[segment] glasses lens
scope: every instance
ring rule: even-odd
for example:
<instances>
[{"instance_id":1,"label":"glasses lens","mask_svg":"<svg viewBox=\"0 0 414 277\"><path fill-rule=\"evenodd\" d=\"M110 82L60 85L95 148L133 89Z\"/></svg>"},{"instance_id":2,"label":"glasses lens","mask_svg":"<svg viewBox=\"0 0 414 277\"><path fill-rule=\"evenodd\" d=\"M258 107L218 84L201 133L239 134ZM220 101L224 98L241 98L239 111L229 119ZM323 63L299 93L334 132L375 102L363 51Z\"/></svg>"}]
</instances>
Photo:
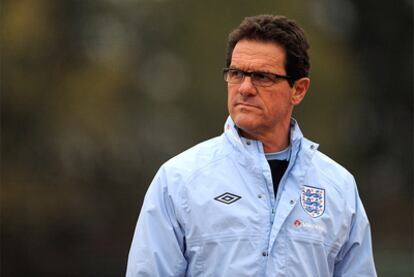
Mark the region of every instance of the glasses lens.
<instances>
[{"instance_id":1,"label":"glasses lens","mask_svg":"<svg viewBox=\"0 0 414 277\"><path fill-rule=\"evenodd\" d=\"M228 69L226 73L225 71L225 79L228 83L237 84L241 83L242 82L244 78L244 74L242 71L235 69Z\"/></svg>"},{"instance_id":2,"label":"glasses lens","mask_svg":"<svg viewBox=\"0 0 414 277\"><path fill-rule=\"evenodd\" d=\"M275 82L274 77L269 74L259 72L255 72L251 74L252 82L255 85L260 86L264 86L264 87L273 85Z\"/></svg>"},{"instance_id":3,"label":"glasses lens","mask_svg":"<svg viewBox=\"0 0 414 277\"><path fill-rule=\"evenodd\" d=\"M241 84L243 81L246 75L250 77L252 82L254 86L260 86L264 87L271 86L277 82L279 78L283 77L284 76L278 77L280 75L275 75L270 73L260 72L245 72L241 70L237 69L224 69L224 80L229 83L234 84Z\"/></svg>"}]
</instances>

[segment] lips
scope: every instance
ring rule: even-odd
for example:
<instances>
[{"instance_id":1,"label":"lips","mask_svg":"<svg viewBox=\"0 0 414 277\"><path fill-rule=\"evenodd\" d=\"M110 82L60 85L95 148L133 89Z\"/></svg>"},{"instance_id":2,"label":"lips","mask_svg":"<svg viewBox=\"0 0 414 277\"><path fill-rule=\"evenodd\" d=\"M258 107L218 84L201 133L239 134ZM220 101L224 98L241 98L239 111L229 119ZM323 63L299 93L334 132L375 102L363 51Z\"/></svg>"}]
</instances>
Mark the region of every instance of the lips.
<instances>
[{"instance_id":1,"label":"lips","mask_svg":"<svg viewBox=\"0 0 414 277\"><path fill-rule=\"evenodd\" d=\"M247 103L241 102L239 102L235 104L235 106L239 106L244 107L254 108L258 109L259 108L258 106Z\"/></svg>"}]
</instances>

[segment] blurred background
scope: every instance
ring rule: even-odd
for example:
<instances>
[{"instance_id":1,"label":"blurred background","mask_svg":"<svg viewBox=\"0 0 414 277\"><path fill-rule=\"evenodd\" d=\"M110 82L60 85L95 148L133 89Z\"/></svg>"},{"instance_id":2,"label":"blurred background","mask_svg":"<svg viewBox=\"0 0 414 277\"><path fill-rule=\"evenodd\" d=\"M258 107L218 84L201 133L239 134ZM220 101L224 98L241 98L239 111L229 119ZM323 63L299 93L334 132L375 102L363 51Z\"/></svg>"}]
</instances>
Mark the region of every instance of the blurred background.
<instances>
[{"instance_id":1,"label":"blurred background","mask_svg":"<svg viewBox=\"0 0 414 277\"><path fill-rule=\"evenodd\" d=\"M129 248L138 214L147 188L156 171L163 162L199 142L220 134L226 117L226 88L221 72L224 66L227 35L244 17L263 13L282 14L297 20L306 31L311 44L311 88L306 99L294 113L307 138L321 143L320 149L350 170L356 177L360 193L372 225L375 258L379 276L413 276L413 2L409 0L384 1L328 0L255 1L127 0L1 0L1 276L124 276Z\"/></svg>"}]
</instances>

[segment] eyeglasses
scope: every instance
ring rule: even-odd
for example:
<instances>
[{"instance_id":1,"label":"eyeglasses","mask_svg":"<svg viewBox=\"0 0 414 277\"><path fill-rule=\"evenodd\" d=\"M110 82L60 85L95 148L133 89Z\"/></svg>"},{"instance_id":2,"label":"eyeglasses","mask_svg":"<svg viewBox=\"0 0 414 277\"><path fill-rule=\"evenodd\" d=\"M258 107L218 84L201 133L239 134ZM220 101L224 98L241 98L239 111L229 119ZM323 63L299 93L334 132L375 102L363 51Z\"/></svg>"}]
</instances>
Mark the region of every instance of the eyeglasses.
<instances>
[{"instance_id":1,"label":"eyeglasses","mask_svg":"<svg viewBox=\"0 0 414 277\"><path fill-rule=\"evenodd\" d=\"M241 84L247 75L251 78L252 84L256 86L267 87L271 86L281 79L291 80L292 78L290 76L264 72L247 72L239 69L233 68L224 68L223 70L224 80L231 84Z\"/></svg>"}]
</instances>

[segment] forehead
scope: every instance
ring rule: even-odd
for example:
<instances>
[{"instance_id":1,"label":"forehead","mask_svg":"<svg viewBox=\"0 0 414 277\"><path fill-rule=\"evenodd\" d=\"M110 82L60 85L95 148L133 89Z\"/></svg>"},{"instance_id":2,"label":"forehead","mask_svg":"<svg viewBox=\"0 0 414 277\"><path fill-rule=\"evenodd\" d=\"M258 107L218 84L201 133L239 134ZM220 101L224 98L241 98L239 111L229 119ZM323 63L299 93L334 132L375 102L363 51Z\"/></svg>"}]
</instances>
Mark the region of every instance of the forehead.
<instances>
[{"instance_id":1,"label":"forehead","mask_svg":"<svg viewBox=\"0 0 414 277\"><path fill-rule=\"evenodd\" d=\"M272 70L270 71L278 70L279 74L282 69L284 73L285 56L285 52L283 48L277 44L272 42L263 42L251 40L240 40L236 45L233 51L232 55L231 66L236 67L243 70Z\"/></svg>"}]
</instances>

